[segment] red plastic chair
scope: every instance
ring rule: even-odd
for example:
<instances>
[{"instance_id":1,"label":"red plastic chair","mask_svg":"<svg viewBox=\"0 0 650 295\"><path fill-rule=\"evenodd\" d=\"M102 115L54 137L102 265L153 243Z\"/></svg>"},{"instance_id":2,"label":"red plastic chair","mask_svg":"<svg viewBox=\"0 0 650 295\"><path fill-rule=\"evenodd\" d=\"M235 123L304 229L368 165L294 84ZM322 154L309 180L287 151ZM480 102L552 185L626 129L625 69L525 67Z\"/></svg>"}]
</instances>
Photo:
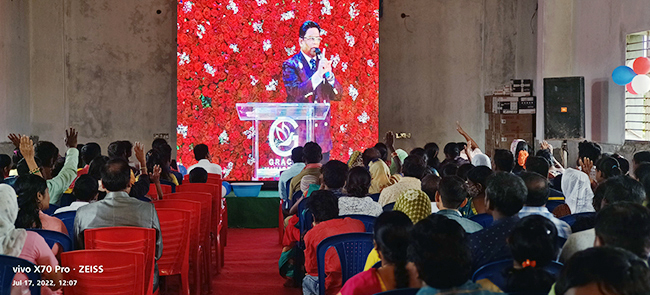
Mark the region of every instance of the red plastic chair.
<instances>
[{"instance_id":1,"label":"red plastic chair","mask_svg":"<svg viewBox=\"0 0 650 295\"><path fill-rule=\"evenodd\" d=\"M158 197L155 184L151 182L150 187L150 188L147 194L152 200L158 200ZM172 189L171 185L161 184L161 188L164 196L164 194L167 194L172 193Z\"/></svg>"},{"instance_id":2,"label":"red plastic chair","mask_svg":"<svg viewBox=\"0 0 650 295\"><path fill-rule=\"evenodd\" d=\"M190 234L190 259L189 257L190 269L195 272L189 276L195 279L191 284L193 287L192 294L201 294L201 284L199 275L201 272L201 256L204 250L201 246L201 242L199 238L201 211L201 203L197 201L182 200L178 199L179 200L160 200L152 202L157 210L164 209L177 209L190 211L190 224L189 228Z\"/></svg>"},{"instance_id":3,"label":"red plastic chair","mask_svg":"<svg viewBox=\"0 0 650 295\"><path fill-rule=\"evenodd\" d=\"M125 226L123 227L112 227L88 229L84 231L84 239L85 249L113 250L143 253L145 261L145 286L146 294L153 294L153 283L155 256L156 231L152 228L130 227Z\"/></svg>"},{"instance_id":4,"label":"red plastic chair","mask_svg":"<svg viewBox=\"0 0 650 295\"><path fill-rule=\"evenodd\" d=\"M201 204L199 228L199 238L200 244L203 250L202 253L202 270L200 273L208 277L203 277L203 281L206 285L206 288L211 289L212 266L210 267L212 254L210 250L210 230L212 210L212 195L205 193L196 193L192 192L176 193L164 195L164 200L183 200L196 201Z\"/></svg>"},{"instance_id":5,"label":"red plastic chair","mask_svg":"<svg viewBox=\"0 0 650 295\"><path fill-rule=\"evenodd\" d=\"M190 227L190 219L191 211L175 209L161 209L157 211L161 227L162 236L164 244L162 257L158 260L158 264L160 276L181 275L181 294L186 295L190 295L189 280L189 258L190 236L190 232L186 229Z\"/></svg>"},{"instance_id":6,"label":"red plastic chair","mask_svg":"<svg viewBox=\"0 0 650 295\"><path fill-rule=\"evenodd\" d=\"M177 192L198 192L209 193L213 196L212 203L213 214L211 217L211 240L213 248L216 253L215 258L216 261L212 261L213 265L219 274L220 268L223 264L223 247L225 247L223 240L225 237L225 225L223 221L221 189L221 185L202 183L189 183L187 184L179 185L177 188Z\"/></svg>"},{"instance_id":7,"label":"red plastic chair","mask_svg":"<svg viewBox=\"0 0 650 295\"><path fill-rule=\"evenodd\" d=\"M63 274L64 280L76 280L76 285L63 287L63 290L66 295L85 295L89 294L98 295L141 295L145 294L145 258L143 253L111 250L81 250L62 253L61 257L63 266L71 267L71 271ZM80 270L80 266L84 266L84 271Z\"/></svg>"}]
</instances>

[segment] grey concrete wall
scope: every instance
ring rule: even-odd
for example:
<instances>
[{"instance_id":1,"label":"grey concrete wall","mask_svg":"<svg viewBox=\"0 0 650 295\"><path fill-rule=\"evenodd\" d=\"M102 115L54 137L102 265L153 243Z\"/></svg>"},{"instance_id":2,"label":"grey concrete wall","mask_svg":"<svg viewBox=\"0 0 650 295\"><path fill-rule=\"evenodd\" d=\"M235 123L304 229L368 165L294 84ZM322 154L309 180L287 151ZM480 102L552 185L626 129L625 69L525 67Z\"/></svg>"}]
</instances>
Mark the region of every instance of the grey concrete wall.
<instances>
[{"instance_id":1,"label":"grey concrete wall","mask_svg":"<svg viewBox=\"0 0 650 295\"><path fill-rule=\"evenodd\" d=\"M536 38L534 14L536 1L516 0L493 1L487 0L430 1L406 0L385 0L384 13L380 23L380 134L389 130L412 133L412 139L397 140L396 146L408 150L431 141L437 142L441 147L449 141L463 141L462 137L455 131L455 122L459 121L482 147L485 140L486 117L483 111L483 95L513 78L534 78L536 62ZM401 18L403 12L409 17ZM530 24L533 18L533 30Z\"/></svg>"}]
</instances>

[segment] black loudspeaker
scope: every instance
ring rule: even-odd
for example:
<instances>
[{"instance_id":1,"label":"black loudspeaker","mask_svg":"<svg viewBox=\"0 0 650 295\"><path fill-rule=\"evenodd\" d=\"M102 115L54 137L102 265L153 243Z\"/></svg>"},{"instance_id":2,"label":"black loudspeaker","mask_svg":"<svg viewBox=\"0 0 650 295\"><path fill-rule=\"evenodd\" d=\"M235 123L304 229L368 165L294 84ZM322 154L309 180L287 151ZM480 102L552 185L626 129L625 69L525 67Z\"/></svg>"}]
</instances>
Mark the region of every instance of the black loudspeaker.
<instances>
[{"instance_id":1,"label":"black loudspeaker","mask_svg":"<svg viewBox=\"0 0 650 295\"><path fill-rule=\"evenodd\" d=\"M545 139L577 139L584 138L585 134L585 126L584 77L564 77L560 78L544 78L544 103Z\"/></svg>"}]
</instances>

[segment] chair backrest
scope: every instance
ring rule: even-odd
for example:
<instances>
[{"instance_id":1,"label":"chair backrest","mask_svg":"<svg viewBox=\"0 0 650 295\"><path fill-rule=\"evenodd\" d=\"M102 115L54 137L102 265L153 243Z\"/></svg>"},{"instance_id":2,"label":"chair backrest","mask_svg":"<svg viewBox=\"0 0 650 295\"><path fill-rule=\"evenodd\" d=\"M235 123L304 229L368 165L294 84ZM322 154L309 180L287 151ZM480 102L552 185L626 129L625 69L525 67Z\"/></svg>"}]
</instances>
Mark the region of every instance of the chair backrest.
<instances>
[{"instance_id":1,"label":"chair backrest","mask_svg":"<svg viewBox=\"0 0 650 295\"><path fill-rule=\"evenodd\" d=\"M210 217L211 226L210 231L216 233L217 228L220 220L222 220L222 206L221 185L212 184L208 183L187 183L179 186L175 190L180 193L183 192L193 192L210 193L212 196L212 213Z\"/></svg>"},{"instance_id":2,"label":"chair backrest","mask_svg":"<svg viewBox=\"0 0 650 295\"><path fill-rule=\"evenodd\" d=\"M337 253L341 264L342 276L342 285L350 278L363 270L368 255L374 247L373 242L373 235L370 233L346 233L329 237L320 242L317 248L317 260L319 279L319 295L325 295L325 257L327 250L331 247L335 247Z\"/></svg>"},{"instance_id":3,"label":"chair backrest","mask_svg":"<svg viewBox=\"0 0 650 295\"><path fill-rule=\"evenodd\" d=\"M59 244L62 248L64 253L66 252L74 250L74 245L72 239L67 235L60 232L42 229L28 229L26 230L37 232L41 236L42 236L50 248L54 247L55 244Z\"/></svg>"},{"instance_id":4,"label":"chair backrest","mask_svg":"<svg viewBox=\"0 0 650 295\"><path fill-rule=\"evenodd\" d=\"M370 194L369 197L370 197L374 200L372 201L378 202L380 195L380 193L375 193L377 194Z\"/></svg>"},{"instance_id":5,"label":"chair backrest","mask_svg":"<svg viewBox=\"0 0 650 295\"><path fill-rule=\"evenodd\" d=\"M53 216L61 220L64 224L73 243L75 243L74 226L74 222L76 215L76 211L66 211L68 212L57 213L59 214L54 214Z\"/></svg>"},{"instance_id":6,"label":"chair backrest","mask_svg":"<svg viewBox=\"0 0 650 295\"><path fill-rule=\"evenodd\" d=\"M214 184L221 185L222 181L222 179L221 175L217 174L208 173L208 179L207 183L212 184Z\"/></svg>"},{"instance_id":7,"label":"chair backrest","mask_svg":"<svg viewBox=\"0 0 650 295\"><path fill-rule=\"evenodd\" d=\"M350 217L351 218L359 220L363 222L366 228L366 232L371 233L374 231L374 225L376 218L377 217L366 215L360 215L354 214L356 215L348 215L340 216L340 218Z\"/></svg>"},{"instance_id":8,"label":"chair backrest","mask_svg":"<svg viewBox=\"0 0 650 295\"><path fill-rule=\"evenodd\" d=\"M28 268L31 270L27 273L23 272L31 282L36 282L42 278L39 273L35 272L35 265L28 261L17 257L2 255L0 255L0 295L7 295L11 294L11 291L15 274L14 267L20 267L24 269ZM40 295L41 287L35 283L29 288L32 295Z\"/></svg>"},{"instance_id":9,"label":"chair backrest","mask_svg":"<svg viewBox=\"0 0 650 295\"><path fill-rule=\"evenodd\" d=\"M298 208L297 212L299 219L299 226L301 241L307 231L311 229L313 225L313 216L309 210L306 206L308 199L307 197L306 199L304 199L298 204Z\"/></svg>"},{"instance_id":10,"label":"chair backrest","mask_svg":"<svg viewBox=\"0 0 650 295\"><path fill-rule=\"evenodd\" d=\"M158 195L156 190L156 186L153 182L152 184L151 182L149 190L147 194L152 200L158 200ZM163 195L172 193L172 187L171 185L161 184L161 188Z\"/></svg>"},{"instance_id":11,"label":"chair backrest","mask_svg":"<svg viewBox=\"0 0 650 295\"><path fill-rule=\"evenodd\" d=\"M114 250L142 253L144 254L145 270L145 286L148 295L153 292L153 278L155 257L156 229L150 228L120 226L122 227L111 227L88 229L84 230L85 249Z\"/></svg>"},{"instance_id":12,"label":"chair backrest","mask_svg":"<svg viewBox=\"0 0 650 295\"><path fill-rule=\"evenodd\" d=\"M176 200L162 200L154 201L153 203L156 209L156 210L165 209L178 209L183 210L190 211L190 224L189 228L190 238L190 259L193 260L197 255L199 245L200 241L199 236L200 229L201 211L201 203L197 201L183 200L178 199Z\"/></svg>"},{"instance_id":13,"label":"chair backrest","mask_svg":"<svg viewBox=\"0 0 650 295\"><path fill-rule=\"evenodd\" d=\"M190 216L191 212L186 210L172 209L161 209L157 210L160 223L162 236L164 243L163 252L161 257L158 261L159 273L162 275L173 275L189 272L189 249L190 237L187 229L190 225Z\"/></svg>"},{"instance_id":14,"label":"chair backrest","mask_svg":"<svg viewBox=\"0 0 650 295\"><path fill-rule=\"evenodd\" d=\"M281 199L282 197L287 204L289 202L286 202L290 199L289 196L290 198L289 194L291 190L291 182L293 178L289 178L285 184L285 186L286 196L281 196Z\"/></svg>"},{"instance_id":15,"label":"chair backrest","mask_svg":"<svg viewBox=\"0 0 650 295\"><path fill-rule=\"evenodd\" d=\"M583 213L578 213L560 217L560 219L566 222L571 226L573 226L575 223L577 219L582 218L590 217L595 215L597 213L595 212L581 212Z\"/></svg>"},{"instance_id":16,"label":"chair backrest","mask_svg":"<svg viewBox=\"0 0 650 295\"><path fill-rule=\"evenodd\" d=\"M493 218L490 214L484 213L476 215L475 215L469 218L471 220L478 223L484 228L490 227L491 226L493 222Z\"/></svg>"},{"instance_id":17,"label":"chair backrest","mask_svg":"<svg viewBox=\"0 0 650 295\"><path fill-rule=\"evenodd\" d=\"M415 295L419 290L419 288L403 288L401 289L396 289L377 293L374 295Z\"/></svg>"},{"instance_id":18,"label":"chair backrest","mask_svg":"<svg viewBox=\"0 0 650 295\"><path fill-rule=\"evenodd\" d=\"M490 263L481 267L473 274L472 279L475 282L482 279L488 279L498 287L503 290L506 286L507 277L505 277L505 270L508 268L513 267L513 260L503 260ZM548 265L544 269L553 275L557 278L562 270L563 264L553 261Z\"/></svg>"},{"instance_id":19,"label":"chair backrest","mask_svg":"<svg viewBox=\"0 0 650 295\"><path fill-rule=\"evenodd\" d=\"M164 195L164 200L186 200L199 202L201 204L199 228L199 238L201 245L209 245L209 241L210 235L212 229L211 225L212 203L212 195L206 193L180 192L167 195Z\"/></svg>"},{"instance_id":20,"label":"chair backrest","mask_svg":"<svg viewBox=\"0 0 650 295\"><path fill-rule=\"evenodd\" d=\"M76 286L66 286L62 289L66 295L84 295L88 294L99 295L140 295L145 294L145 275L144 254L142 253L112 250L80 250L63 253L61 254L62 265L72 268L79 268L79 266L85 266L83 271L78 270L68 272L63 274L64 280L76 280Z\"/></svg>"},{"instance_id":21,"label":"chair backrest","mask_svg":"<svg viewBox=\"0 0 650 295\"><path fill-rule=\"evenodd\" d=\"M295 192L294 193L291 197L292 202L295 204L295 201L296 203L299 198L300 200L300 198L303 194L304 193L300 190L299 190Z\"/></svg>"},{"instance_id":22,"label":"chair backrest","mask_svg":"<svg viewBox=\"0 0 650 295\"><path fill-rule=\"evenodd\" d=\"M383 209L384 212L390 211L394 211L393 210L395 203L394 201L393 203L391 203L384 205L382 209Z\"/></svg>"},{"instance_id":23,"label":"chair backrest","mask_svg":"<svg viewBox=\"0 0 650 295\"><path fill-rule=\"evenodd\" d=\"M42 210L42 212L50 216L52 216L56 210L60 208L60 206L54 204L50 204L48 209L44 210Z\"/></svg>"}]
</instances>

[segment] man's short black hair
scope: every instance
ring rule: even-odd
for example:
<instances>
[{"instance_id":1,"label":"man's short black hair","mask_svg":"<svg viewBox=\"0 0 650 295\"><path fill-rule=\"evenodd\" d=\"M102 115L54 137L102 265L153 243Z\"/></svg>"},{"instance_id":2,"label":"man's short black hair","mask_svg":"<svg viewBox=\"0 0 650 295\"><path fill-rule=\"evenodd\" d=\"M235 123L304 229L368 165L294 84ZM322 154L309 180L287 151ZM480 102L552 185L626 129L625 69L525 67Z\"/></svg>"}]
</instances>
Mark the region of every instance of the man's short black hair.
<instances>
[{"instance_id":1,"label":"man's short black hair","mask_svg":"<svg viewBox=\"0 0 650 295\"><path fill-rule=\"evenodd\" d=\"M549 173L550 167L549 163L545 158L537 156L529 156L526 161L526 163L525 161L526 171L536 173L542 176L547 178Z\"/></svg>"},{"instance_id":2,"label":"man's short black hair","mask_svg":"<svg viewBox=\"0 0 650 295\"><path fill-rule=\"evenodd\" d=\"M443 151L444 153L448 158L453 158L451 159L458 157L460 153L460 150L458 144L454 142L450 142L446 144Z\"/></svg>"},{"instance_id":3,"label":"man's short black hair","mask_svg":"<svg viewBox=\"0 0 650 295\"><path fill-rule=\"evenodd\" d=\"M387 161L388 159L388 150L387 145L381 142L379 142L375 144L374 148L378 150L379 151L381 156L380 157L382 160Z\"/></svg>"},{"instance_id":4,"label":"man's short black hair","mask_svg":"<svg viewBox=\"0 0 650 295\"><path fill-rule=\"evenodd\" d=\"M494 161L495 167L498 171L507 172L512 172L512 171L514 167L514 158L513 154L509 150L503 149L496 149L494 153L493 159Z\"/></svg>"},{"instance_id":5,"label":"man's short black hair","mask_svg":"<svg viewBox=\"0 0 650 295\"><path fill-rule=\"evenodd\" d=\"M197 167L192 169L189 173L189 182L192 183L207 183L208 179L208 175L207 171L203 168L199 167Z\"/></svg>"},{"instance_id":6,"label":"man's short black hair","mask_svg":"<svg viewBox=\"0 0 650 295\"><path fill-rule=\"evenodd\" d=\"M198 161L204 159L206 159L209 153L209 150L207 145L203 144L199 144L195 146L194 145L193 151L195 158Z\"/></svg>"},{"instance_id":7,"label":"man's short black hair","mask_svg":"<svg viewBox=\"0 0 650 295\"><path fill-rule=\"evenodd\" d=\"M640 204L644 201L646 196L644 188L642 184L628 176L618 176L614 177L611 177L599 186L604 186L603 198L607 204L613 204L619 202L631 202Z\"/></svg>"},{"instance_id":8,"label":"man's short black hair","mask_svg":"<svg viewBox=\"0 0 650 295\"><path fill-rule=\"evenodd\" d=\"M546 160L549 166L549 167L554 166L554 158L551 151L546 149L539 149L535 154L536 157L541 157Z\"/></svg>"},{"instance_id":9,"label":"man's short black hair","mask_svg":"<svg viewBox=\"0 0 650 295\"><path fill-rule=\"evenodd\" d=\"M381 158L381 154L379 150L373 147L365 150L362 154L362 160L364 164L366 167L373 161Z\"/></svg>"},{"instance_id":10,"label":"man's short black hair","mask_svg":"<svg viewBox=\"0 0 650 295\"><path fill-rule=\"evenodd\" d=\"M525 205L529 206L533 206L537 207L544 206L548 200L548 198L550 191L550 187L548 179L537 173L533 172L522 172L520 176L524 182L527 188L528 192L526 200Z\"/></svg>"},{"instance_id":11,"label":"man's short black hair","mask_svg":"<svg viewBox=\"0 0 650 295\"><path fill-rule=\"evenodd\" d=\"M416 147L409 152L409 155L413 155L418 156L424 159L425 163L428 162L428 158L426 150L422 148L418 147Z\"/></svg>"},{"instance_id":12,"label":"man's short black hair","mask_svg":"<svg viewBox=\"0 0 650 295\"><path fill-rule=\"evenodd\" d=\"M465 181L467 180L467 176L468 172L474 168L476 167L473 164L467 163L465 164L460 165L457 170L456 175Z\"/></svg>"},{"instance_id":13,"label":"man's short black hair","mask_svg":"<svg viewBox=\"0 0 650 295\"><path fill-rule=\"evenodd\" d=\"M560 295L565 295L569 289L591 284L595 284L600 291L607 294L650 294L650 271L646 261L623 249L612 247L594 247L574 254L564 266L555 287L555 294Z\"/></svg>"},{"instance_id":14,"label":"man's short black hair","mask_svg":"<svg viewBox=\"0 0 650 295\"><path fill-rule=\"evenodd\" d=\"M596 143L585 140L585 141L579 143L578 146L578 153L579 159L588 158L593 162L595 163L597 161L601 154L601 146Z\"/></svg>"},{"instance_id":15,"label":"man's short black hair","mask_svg":"<svg viewBox=\"0 0 650 295\"><path fill-rule=\"evenodd\" d=\"M327 190L319 190L312 192L310 197L306 199L307 203L307 207L313 215L316 222L321 222L336 218L339 216L338 200L335 195L331 191Z\"/></svg>"},{"instance_id":16,"label":"man's short black hair","mask_svg":"<svg viewBox=\"0 0 650 295\"><path fill-rule=\"evenodd\" d=\"M638 165L639 164L645 162L650 162L650 151L642 151L638 152L633 155L633 159L634 163Z\"/></svg>"},{"instance_id":17,"label":"man's short black hair","mask_svg":"<svg viewBox=\"0 0 650 295\"><path fill-rule=\"evenodd\" d=\"M111 159L107 156L98 156L90 162L88 171L88 175L92 176L95 180L101 180L101 173L104 168L105 164Z\"/></svg>"},{"instance_id":18,"label":"man's short black hair","mask_svg":"<svg viewBox=\"0 0 650 295\"><path fill-rule=\"evenodd\" d=\"M604 245L623 248L635 254L646 261L650 255L650 210L640 204L628 202L620 202L615 204L605 206L597 213L595 227L596 236L601 240Z\"/></svg>"},{"instance_id":19,"label":"man's short black hair","mask_svg":"<svg viewBox=\"0 0 650 295\"><path fill-rule=\"evenodd\" d=\"M163 138L157 138L153 140L152 145L152 149L157 149L161 146L164 145L168 145L168 142Z\"/></svg>"},{"instance_id":20,"label":"man's short black hair","mask_svg":"<svg viewBox=\"0 0 650 295\"><path fill-rule=\"evenodd\" d=\"M423 158L415 155L410 156L406 157L402 165L402 171L405 177L414 177L420 179L423 177L426 169L426 164Z\"/></svg>"},{"instance_id":21,"label":"man's short black hair","mask_svg":"<svg viewBox=\"0 0 650 295\"><path fill-rule=\"evenodd\" d=\"M439 189L439 184L441 180L441 178L435 175L431 174L429 174L422 178L421 183L421 190L425 192L428 196L431 201L431 202L435 202L435 196Z\"/></svg>"},{"instance_id":22,"label":"man's short black hair","mask_svg":"<svg viewBox=\"0 0 650 295\"><path fill-rule=\"evenodd\" d=\"M78 177L74 184L74 187L72 193L77 200L87 202L91 201L98 193L98 181L88 174L85 174Z\"/></svg>"},{"instance_id":23,"label":"man's short black hair","mask_svg":"<svg viewBox=\"0 0 650 295\"><path fill-rule=\"evenodd\" d=\"M321 29L319 25L315 22L310 20L308 20L301 25L299 29L299 38L304 38L305 35L308 29L309 30L311 28L317 28L319 31L320 34Z\"/></svg>"},{"instance_id":24,"label":"man's short black hair","mask_svg":"<svg viewBox=\"0 0 650 295\"><path fill-rule=\"evenodd\" d=\"M101 173L101 179L103 187L110 192L124 191L129 185L130 183L130 176L131 170L129 165L127 161L121 158L115 158L108 161L104 166Z\"/></svg>"},{"instance_id":25,"label":"man's short black hair","mask_svg":"<svg viewBox=\"0 0 650 295\"><path fill-rule=\"evenodd\" d=\"M309 142L304 145L303 151L304 159L307 164L315 163L319 163L322 159L322 148L315 142Z\"/></svg>"},{"instance_id":26,"label":"man's short black hair","mask_svg":"<svg viewBox=\"0 0 650 295\"><path fill-rule=\"evenodd\" d=\"M439 214L433 214L415 224L411 231L411 241L408 247L408 252L409 260L414 262L419 276L428 286L438 289L447 289L460 286L469 280L472 274L471 263L471 255L469 247L467 243L465 231L456 221L451 220L444 216Z\"/></svg>"},{"instance_id":27,"label":"man's short black hair","mask_svg":"<svg viewBox=\"0 0 650 295\"><path fill-rule=\"evenodd\" d=\"M130 157L133 146L129 141L115 141L111 143L110 143L107 150L108 155L110 159L119 158L127 159Z\"/></svg>"},{"instance_id":28,"label":"man's short black hair","mask_svg":"<svg viewBox=\"0 0 650 295\"><path fill-rule=\"evenodd\" d=\"M12 164L12 160L10 156L5 154L0 154L0 170L11 166Z\"/></svg>"},{"instance_id":29,"label":"man's short black hair","mask_svg":"<svg viewBox=\"0 0 650 295\"><path fill-rule=\"evenodd\" d=\"M469 171L467 175L469 181L471 181L476 184L481 184L484 190L486 188L487 184L487 180L494 172L489 167L485 166L478 166Z\"/></svg>"},{"instance_id":30,"label":"man's short black hair","mask_svg":"<svg viewBox=\"0 0 650 295\"><path fill-rule=\"evenodd\" d=\"M323 177L323 181L326 186L330 189L338 189L343 187L347 179L348 173L348 168L347 164L337 160L331 160L324 164L321 168L321 173Z\"/></svg>"},{"instance_id":31,"label":"man's short black hair","mask_svg":"<svg viewBox=\"0 0 650 295\"><path fill-rule=\"evenodd\" d=\"M486 194L486 199L489 200L490 208L491 209L495 210L508 217L512 216L518 213L526 202L528 192L524 181L519 177L511 173L505 172L498 172L489 177L487 181Z\"/></svg>"},{"instance_id":32,"label":"man's short black hair","mask_svg":"<svg viewBox=\"0 0 650 295\"><path fill-rule=\"evenodd\" d=\"M42 160L43 167L52 168L57 159L59 155L59 150L52 142L46 141L40 141L35 148L35 156Z\"/></svg>"},{"instance_id":33,"label":"man's short black hair","mask_svg":"<svg viewBox=\"0 0 650 295\"><path fill-rule=\"evenodd\" d=\"M438 193L440 194L442 203L445 208L458 209L461 205L468 197L468 193L465 186L465 182L460 177L454 176L449 176L447 177L443 177L439 184Z\"/></svg>"},{"instance_id":34,"label":"man's short black hair","mask_svg":"<svg viewBox=\"0 0 650 295\"><path fill-rule=\"evenodd\" d=\"M303 147L299 146L295 148L292 151L291 159L293 163L303 163L304 161Z\"/></svg>"},{"instance_id":35,"label":"man's short black hair","mask_svg":"<svg viewBox=\"0 0 650 295\"><path fill-rule=\"evenodd\" d=\"M81 148L80 154L84 162L84 163L89 164L92 160L101 155L101 148L99 144L95 142L91 142L86 144Z\"/></svg>"},{"instance_id":36,"label":"man's short black hair","mask_svg":"<svg viewBox=\"0 0 650 295\"><path fill-rule=\"evenodd\" d=\"M647 175L650 175L650 162L643 162L639 164L638 164L635 170L634 171L634 176L639 180L643 178Z\"/></svg>"}]
</instances>

